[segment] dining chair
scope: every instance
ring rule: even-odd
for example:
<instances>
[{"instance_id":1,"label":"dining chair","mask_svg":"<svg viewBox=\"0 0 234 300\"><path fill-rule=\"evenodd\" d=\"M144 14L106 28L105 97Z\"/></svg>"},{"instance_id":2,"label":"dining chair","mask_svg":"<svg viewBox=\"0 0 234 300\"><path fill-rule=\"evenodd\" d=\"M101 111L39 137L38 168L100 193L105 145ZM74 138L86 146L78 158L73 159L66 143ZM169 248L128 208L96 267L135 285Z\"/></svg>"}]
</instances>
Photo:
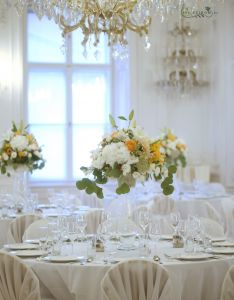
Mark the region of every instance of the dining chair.
<instances>
[{"instance_id":1,"label":"dining chair","mask_svg":"<svg viewBox=\"0 0 234 300\"><path fill-rule=\"evenodd\" d=\"M175 211L175 202L172 198L165 196L155 196L148 204L148 208L153 214L162 215L166 215L171 213Z\"/></svg>"},{"instance_id":2,"label":"dining chair","mask_svg":"<svg viewBox=\"0 0 234 300\"><path fill-rule=\"evenodd\" d=\"M213 237L224 237L225 235L224 231L224 227L219 223L211 219L207 218L205 218L201 217L200 220L201 224L204 229L204 231L208 236Z\"/></svg>"},{"instance_id":3,"label":"dining chair","mask_svg":"<svg viewBox=\"0 0 234 300\"><path fill-rule=\"evenodd\" d=\"M101 282L101 288L102 300L168 300L172 300L172 287L168 272L160 265L154 262L149 261L145 260L128 260L119 263L110 268L105 275Z\"/></svg>"},{"instance_id":4,"label":"dining chair","mask_svg":"<svg viewBox=\"0 0 234 300\"><path fill-rule=\"evenodd\" d=\"M40 295L39 280L30 268L20 259L7 253L2 251L0 254L0 300L39 300L41 299Z\"/></svg>"},{"instance_id":5,"label":"dining chair","mask_svg":"<svg viewBox=\"0 0 234 300\"><path fill-rule=\"evenodd\" d=\"M49 221L48 219L39 219L30 224L26 229L23 235L22 239L23 241L28 240L38 239L40 238L42 233L41 228L46 227L48 227ZM47 231L47 234L49 234L49 227Z\"/></svg>"},{"instance_id":6,"label":"dining chair","mask_svg":"<svg viewBox=\"0 0 234 300\"><path fill-rule=\"evenodd\" d=\"M103 210L99 209L98 209L91 211L87 213L86 218L87 223L86 228L86 233L89 234L96 234L99 226L102 222L102 220Z\"/></svg>"},{"instance_id":7,"label":"dining chair","mask_svg":"<svg viewBox=\"0 0 234 300\"><path fill-rule=\"evenodd\" d=\"M188 200L176 201L176 211L180 212L181 218L183 219L187 219L189 215L192 215L206 218L211 219L219 223L221 222L221 218L219 212L207 201L203 199L192 199Z\"/></svg>"},{"instance_id":8,"label":"dining chair","mask_svg":"<svg viewBox=\"0 0 234 300\"><path fill-rule=\"evenodd\" d=\"M7 242L10 243L20 243L22 242L23 234L30 224L37 220L41 219L41 216L37 215L25 215L18 217L14 220L11 222L10 227L7 234Z\"/></svg>"},{"instance_id":9,"label":"dining chair","mask_svg":"<svg viewBox=\"0 0 234 300\"><path fill-rule=\"evenodd\" d=\"M225 276L224 279L222 286L221 293L221 299L219 300L233 300L234 298L234 265L230 267Z\"/></svg>"}]
</instances>

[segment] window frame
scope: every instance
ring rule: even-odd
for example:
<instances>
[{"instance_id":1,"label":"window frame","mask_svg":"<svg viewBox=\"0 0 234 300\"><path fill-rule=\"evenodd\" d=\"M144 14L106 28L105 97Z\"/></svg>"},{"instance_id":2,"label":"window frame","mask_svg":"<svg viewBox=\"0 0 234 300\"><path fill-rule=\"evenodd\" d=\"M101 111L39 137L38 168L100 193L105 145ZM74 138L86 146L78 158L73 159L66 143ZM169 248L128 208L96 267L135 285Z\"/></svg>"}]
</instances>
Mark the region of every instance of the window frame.
<instances>
[{"instance_id":1,"label":"window frame","mask_svg":"<svg viewBox=\"0 0 234 300\"><path fill-rule=\"evenodd\" d=\"M72 131L73 127L72 122L72 74L73 70L88 69L95 69L95 68L109 72L109 101L108 105L109 111L112 115L115 115L116 86L115 81L116 63L113 59L110 51L109 63L104 64L96 63L72 63L72 39L70 35L66 36L68 49L66 53L66 58L64 63L44 63L28 62L28 40L27 29L28 27L27 16L29 14L25 13L23 20L23 90L23 114L25 122L30 126L28 116L28 86L30 69L46 68L47 67L52 69L59 68L65 73L66 99L66 115L65 117L66 121L64 127L66 131L66 146L65 164L68 166L65 175L65 179L43 179L45 180L37 179L33 179L29 178L30 185L36 187L45 186L49 187L54 186L74 186L76 179L72 179L72 171L73 161L72 152L73 146ZM110 126L106 123L104 123L104 132L109 132Z\"/></svg>"}]
</instances>

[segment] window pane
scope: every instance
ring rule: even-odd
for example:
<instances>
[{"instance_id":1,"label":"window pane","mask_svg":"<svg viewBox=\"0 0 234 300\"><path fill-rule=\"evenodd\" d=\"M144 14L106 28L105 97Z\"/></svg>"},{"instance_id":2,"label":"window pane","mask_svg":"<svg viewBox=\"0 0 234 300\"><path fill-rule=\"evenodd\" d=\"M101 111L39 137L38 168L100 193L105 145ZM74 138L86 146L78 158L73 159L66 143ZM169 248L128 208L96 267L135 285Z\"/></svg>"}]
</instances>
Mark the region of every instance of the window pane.
<instances>
[{"instance_id":1,"label":"window pane","mask_svg":"<svg viewBox=\"0 0 234 300\"><path fill-rule=\"evenodd\" d=\"M46 69L40 70L29 70L28 96L28 117L29 123L38 123L36 124L44 123L48 124L55 123L65 123L66 109L66 97L65 76L63 72L58 70L53 71Z\"/></svg>"},{"instance_id":2,"label":"window pane","mask_svg":"<svg viewBox=\"0 0 234 300\"><path fill-rule=\"evenodd\" d=\"M81 123L85 124L90 123L90 124L107 122L109 111L110 96L109 85L109 73L104 71L98 70L94 71L90 70L86 70L84 71L78 71L73 73L73 81L72 85L73 99L73 112L72 110L73 118L73 124Z\"/></svg>"},{"instance_id":3,"label":"window pane","mask_svg":"<svg viewBox=\"0 0 234 300\"><path fill-rule=\"evenodd\" d=\"M84 38L82 31L81 32L81 29L74 31L72 34L72 55L73 61L74 63L87 64L102 64L109 63L110 61L110 53L109 48L107 45L107 40L103 33L100 36L100 42L98 46L99 47L94 47L93 44L94 39L92 39L92 41L87 43L87 57L84 57L83 53L84 51L84 47L82 46L82 42Z\"/></svg>"},{"instance_id":4,"label":"window pane","mask_svg":"<svg viewBox=\"0 0 234 300\"><path fill-rule=\"evenodd\" d=\"M28 62L53 62L60 63L65 61L65 56L60 49L63 44L63 40L59 26L52 21L45 17L40 21L37 16L33 13L29 13L28 16L28 47Z\"/></svg>"},{"instance_id":5,"label":"window pane","mask_svg":"<svg viewBox=\"0 0 234 300\"><path fill-rule=\"evenodd\" d=\"M81 166L89 166L91 162L90 158L91 154L91 151L96 149L102 138L104 134L104 126L89 126L91 127L85 126L74 126L73 131L73 177L75 178L84 176L84 174L80 169Z\"/></svg>"},{"instance_id":6,"label":"window pane","mask_svg":"<svg viewBox=\"0 0 234 300\"><path fill-rule=\"evenodd\" d=\"M43 146L42 150L43 156L46 160L46 165L42 170L38 170L34 172L32 176L32 180L64 180L66 177L66 151L65 144L66 146L65 133L65 126L30 126L30 129L36 138L40 146Z\"/></svg>"}]
</instances>

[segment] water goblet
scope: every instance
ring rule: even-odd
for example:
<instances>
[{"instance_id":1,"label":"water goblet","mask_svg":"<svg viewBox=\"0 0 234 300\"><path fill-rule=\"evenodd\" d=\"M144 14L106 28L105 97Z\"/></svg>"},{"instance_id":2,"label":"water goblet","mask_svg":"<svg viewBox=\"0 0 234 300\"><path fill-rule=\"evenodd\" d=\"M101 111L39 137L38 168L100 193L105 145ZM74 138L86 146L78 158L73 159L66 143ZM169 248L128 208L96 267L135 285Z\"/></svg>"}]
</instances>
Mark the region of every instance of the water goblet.
<instances>
[{"instance_id":1,"label":"water goblet","mask_svg":"<svg viewBox=\"0 0 234 300\"><path fill-rule=\"evenodd\" d=\"M85 237L85 229L87 225L86 215L82 213L83 214L78 214L77 217L77 225L79 230L81 234L81 240L84 241Z\"/></svg>"},{"instance_id":2,"label":"water goblet","mask_svg":"<svg viewBox=\"0 0 234 300\"><path fill-rule=\"evenodd\" d=\"M138 214L138 220L139 224L142 229L144 233L144 238L146 241L147 237L147 230L149 223L150 219L150 215L148 210L140 210Z\"/></svg>"}]
</instances>

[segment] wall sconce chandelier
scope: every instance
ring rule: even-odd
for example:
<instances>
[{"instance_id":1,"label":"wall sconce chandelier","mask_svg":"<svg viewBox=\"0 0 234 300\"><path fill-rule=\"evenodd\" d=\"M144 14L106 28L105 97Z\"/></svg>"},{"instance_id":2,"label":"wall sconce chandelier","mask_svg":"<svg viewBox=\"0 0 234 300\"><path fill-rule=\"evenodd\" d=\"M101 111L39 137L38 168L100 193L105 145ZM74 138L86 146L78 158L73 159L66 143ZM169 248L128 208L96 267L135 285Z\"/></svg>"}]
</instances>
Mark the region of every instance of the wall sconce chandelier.
<instances>
[{"instance_id":1,"label":"wall sconce chandelier","mask_svg":"<svg viewBox=\"0 0 234 300\"><path fill-rule=\"evenodd\" d=\"M125 47L128 43L126 35L127 31L131 31L145 38L145 47L147 50L150 46L148 35L151 22L151 18L154 13L158 14L162 21L169 15L176 11L180 13L184 6L197 7L204 6L207 1L211 6L211 0L12 0L13 5L15 6L19 14L22 14L24 10L30 9L36 13L39 18L46 16L50 19L52 19L59 25L62 31L64 37L69 33L74 31L79 28L83 31L84 38L82 43L84 47L89 41L93 41L94 46L98 46L100 34L103 33L107 35L108 39L108 45L112 47L115 46L121 46ZM1 1L10 1L8 0L0 0ZM221 0L215 0L216 2Z\"/></svg>"},{"instance_id":2,"label":"wall sconce chandelier","mask_svg":"<svg viewBox=\"0 0 234 300\"><path fill-rule=\"evenodd\" d=\"M185 25L182 20L180 24L176 24L174 28L168 32L170 37L174 40L169 39L169 41L177 44L177 46L173 49L168 48L169 52L167 56L163 58L163 69L165 73L163 79L156 81L157 86L173 93L176 91L181 95L187 95L191 93L194 88L202 88L208 86L209 82L203 78L205 74L201 74L201 69L206 66L206 58L200 54L196 54L196 49L193 49L192 44L194 37L198 34L198 30L193 29L187 24Z\"/></svg>"}]
</instances>

